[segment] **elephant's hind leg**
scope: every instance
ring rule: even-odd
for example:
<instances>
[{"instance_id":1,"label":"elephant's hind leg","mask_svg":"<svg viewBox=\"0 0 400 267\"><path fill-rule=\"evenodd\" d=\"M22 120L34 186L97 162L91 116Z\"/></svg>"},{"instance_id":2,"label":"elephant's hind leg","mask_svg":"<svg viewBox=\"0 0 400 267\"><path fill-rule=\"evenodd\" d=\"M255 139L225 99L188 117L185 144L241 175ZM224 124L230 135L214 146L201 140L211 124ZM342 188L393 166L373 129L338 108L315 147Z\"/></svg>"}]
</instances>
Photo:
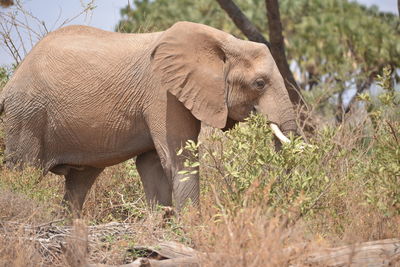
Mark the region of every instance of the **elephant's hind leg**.
<instances>
[{"instance_id":1,"label":"elephant's hind leg","mask_svg":"<svg viewBox=\"0 0 400 267\"><path fill-rule=\"evenodd\" d=\"M138 156L136 160L136 164L145 192L147 201L151 207L152 206L158 204L165 206L172 206L172 187L171 183L168 179L161 164L160 159L156 151L154 150L145 153Z\"/></svg>"},{"instance_id":2,"label":"elephant's hind leg","mask_svg":"<svg viewBox=\"0 0 400 267\"><path fill-rule=\"evenodd\" d=\"M103 168L84 167L81 169L71 168L65 176L65 191L64 200L67 204L72 212L74 216L80 216L84 201L87 194L90 189L98 176L103 170Z\"/></svg>"}]
</instances>

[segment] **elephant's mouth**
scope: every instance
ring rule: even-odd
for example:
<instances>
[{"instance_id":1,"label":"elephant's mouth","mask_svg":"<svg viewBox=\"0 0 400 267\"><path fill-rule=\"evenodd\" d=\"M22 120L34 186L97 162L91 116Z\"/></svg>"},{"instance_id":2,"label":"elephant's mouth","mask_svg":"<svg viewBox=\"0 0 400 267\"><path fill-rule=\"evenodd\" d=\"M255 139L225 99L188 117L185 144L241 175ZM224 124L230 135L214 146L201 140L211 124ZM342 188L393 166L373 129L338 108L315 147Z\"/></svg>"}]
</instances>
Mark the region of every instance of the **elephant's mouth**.
<instances>
[{"instance_id":1,"label":"elephant's mouth","mask_svg":"<svg viewBox=\"0 0 400 267\"><path fill-rule=\"evenodd\" d=\"M277 125L273 123L270 123L270 126L272 131L276 137L280 140L282 144L285 143L289 143L291 142L290 139L285 136Z\"/></svg>"},{"instance_id":2,"label":"elephant's mouth","mask_svg":"<svg viewBox=\"0 0 400 267\"><path fill-rule=\"evenodd\" d=\"M285 143L289 143L291 142L289 138L285 136L285 135L280 129L278 125L270 121L269 124L273 133L276 137L282 144ZM258 113L260 112L258 106L259 105L255 105L251 111L253 113Z\"/></svg>"}]
</instances>

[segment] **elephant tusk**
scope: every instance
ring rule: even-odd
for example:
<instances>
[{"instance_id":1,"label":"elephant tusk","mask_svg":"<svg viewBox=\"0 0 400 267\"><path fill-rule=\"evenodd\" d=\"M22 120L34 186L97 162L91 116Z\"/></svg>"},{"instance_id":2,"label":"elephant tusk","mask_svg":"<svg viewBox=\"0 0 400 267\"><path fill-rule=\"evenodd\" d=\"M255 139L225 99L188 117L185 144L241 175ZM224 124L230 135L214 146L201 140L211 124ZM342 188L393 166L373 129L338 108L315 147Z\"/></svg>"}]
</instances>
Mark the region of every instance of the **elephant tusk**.
<instances>
[{"instance_id":1,"label":"elephant tusk","mask_svg":"<svg viewBox=\"0 0 400 267\"><path fill-rule=\"evenodd\" d=\"M284 135L276 124L272 123L270 123L270 128L271 126L272 131L279 140L283 143L290 143L291 141Z\"/></svg>"}]
</instances>

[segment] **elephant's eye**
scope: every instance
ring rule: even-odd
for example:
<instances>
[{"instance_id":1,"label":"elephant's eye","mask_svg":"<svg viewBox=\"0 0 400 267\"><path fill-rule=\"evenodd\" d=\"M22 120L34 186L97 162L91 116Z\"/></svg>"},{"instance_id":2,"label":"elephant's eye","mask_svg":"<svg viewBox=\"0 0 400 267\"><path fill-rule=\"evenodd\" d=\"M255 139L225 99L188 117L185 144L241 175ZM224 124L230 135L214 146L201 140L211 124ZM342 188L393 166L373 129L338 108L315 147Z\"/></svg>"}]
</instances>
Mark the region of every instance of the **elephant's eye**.
<instances>
[{"instance_id":1,"label":"elephant's eye","mask_svg":"<svg viewBox=\"0 0 400 267\"><path fill-rule=\"evenodd\" d=\"M255 80L253 84L253 85L256 89L260 90L264 89L265 85L266 84L264 79L260 78L259 78Z\"/></svg>"}]
</instances>

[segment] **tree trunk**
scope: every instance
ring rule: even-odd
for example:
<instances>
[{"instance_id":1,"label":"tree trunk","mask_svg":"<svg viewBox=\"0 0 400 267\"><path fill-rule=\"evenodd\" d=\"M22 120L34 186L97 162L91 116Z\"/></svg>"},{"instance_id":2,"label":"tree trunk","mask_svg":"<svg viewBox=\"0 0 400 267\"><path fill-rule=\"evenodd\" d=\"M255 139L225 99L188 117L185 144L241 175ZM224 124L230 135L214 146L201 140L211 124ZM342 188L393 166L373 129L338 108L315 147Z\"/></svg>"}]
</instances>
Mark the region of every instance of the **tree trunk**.
<instances>
[{"instance_id":1,"label":"tree trunk","mask_svg":"<svg viewBox=\"0 0 400 267\"><path fill-rule=\"evenodd\" d=\"M335 119L338 124L341 124L343 122L345 114L346 114L343 104L343 95L344 91L342 88L342 90L338 95L338 101L336 109Z\"/></svg>"},{"instance_id":2,"label":"tree trunk","mask_svg":"<svg viewBox=\"0 0 400 267\"><path fill-rule=\"evenodd\" d=\"M14 0L0 0L0 6L5 7L6 7L10 6L14 4L13 1Z\"/></svg>"},{"instance_id":3,"label":"tree trunk","mask_svg":"<svg viewBox=\"0 0 400 267\"><path fill-rule=\"evenodd\" d=\"M285 54L285 49L283 33L283 29L280 17L279 5L278 0L265 0L267 12L269 32L269 37L271 44L271 51L281 73L284 78L286 87L288 91L292 103L297 104L303 104L300 96L300 89L297 84L291 71Z\"/></svg>"},{"instance_id":4,"label":"tree trunk","mask_svg":"<svg viewBox=\"0 0 400 267\"><path fill-rule=\"evenodd\" d=\"M263 43L269 47L280 71L285 81L285 85L288 91L291 100L293 104L304 104L301 99L298 86L290 69L285 55L283 42L282 27L280 20L279 10L279 6L277 5L277 1L270 1L266 0L266 4L270 2L276 2L271 5L267 4L267 10L272 9L268 14L268 19L272 18L274 21L269 23L271 43L267 41L257 28L252 23L232 0L217 0L222 9L224 9L234 23L250 41L253 41Z\"/></svg>"},{"instance_id":5,"label":"tree trunk","mask_svg":"<svg viewBox=\"0 0 400 267\"><path fill-rule=\"evenodd\" d=\"M398 0L398 11L400 17L400 0Z\"/></svg>"}]
</instances>

